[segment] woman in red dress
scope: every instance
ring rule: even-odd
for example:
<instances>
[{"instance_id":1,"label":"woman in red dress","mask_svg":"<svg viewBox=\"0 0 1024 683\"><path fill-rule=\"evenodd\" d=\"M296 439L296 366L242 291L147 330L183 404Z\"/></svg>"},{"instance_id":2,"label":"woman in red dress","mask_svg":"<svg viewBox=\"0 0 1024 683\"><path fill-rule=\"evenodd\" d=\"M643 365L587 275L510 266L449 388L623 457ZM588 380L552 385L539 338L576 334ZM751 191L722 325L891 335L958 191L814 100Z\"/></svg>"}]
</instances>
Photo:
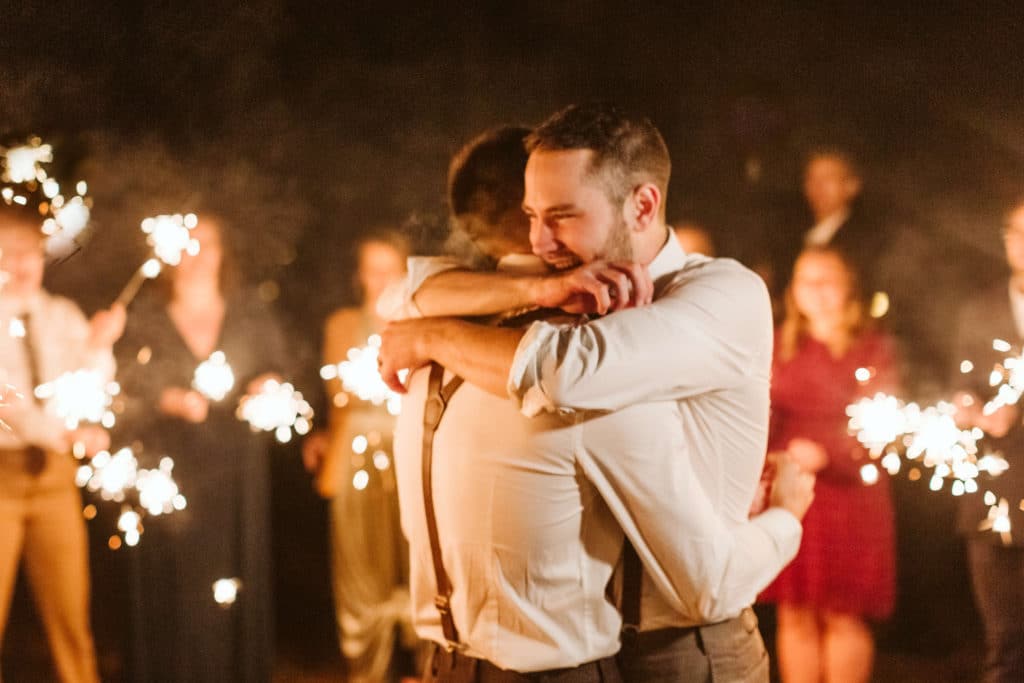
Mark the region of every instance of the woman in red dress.
<instances>
[{"instance_id":1,"label":"woman in red dress","mask_svg":"<svg viewBox=\"0 0 1024 683\"><path fill-rule=\"evenodd\" d=\"M785 683L809 681L868 681L871 671L875 643L868 622L886 619L892 612L895 589L893 509L887 479L862 446L847 431L846 407L861 397L894 390L897 383L892 339L872 328L859 295L856 273L841 253L833 248L812 248L799 255L786 299L786 318L777 330L772 385L772 421L768 453L787 452L818 475L814 500L803 522L803 538L798 555L761 597L762 602L777 603L777 643L780 672Z\"/></svg>"}]
</instances>

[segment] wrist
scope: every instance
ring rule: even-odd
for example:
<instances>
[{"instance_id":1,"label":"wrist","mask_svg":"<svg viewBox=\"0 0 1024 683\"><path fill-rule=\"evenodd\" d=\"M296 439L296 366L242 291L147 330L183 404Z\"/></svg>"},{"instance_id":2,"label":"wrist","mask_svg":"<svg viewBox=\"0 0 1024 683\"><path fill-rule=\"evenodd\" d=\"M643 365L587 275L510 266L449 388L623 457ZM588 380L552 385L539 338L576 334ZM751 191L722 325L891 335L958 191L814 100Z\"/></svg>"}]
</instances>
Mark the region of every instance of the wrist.
<instances>
[{"instance_id":1,"label":"wrist","mask_svg":"<svg viewBox=\"0 0 1024 683\"><path fill-rule=\"evenodd\" d=\"M553 276L549 275L536 275L519 280L522 287L521 297L526 305L545 307L550 306L552 283Z\"/></svg>"}]
</instances>

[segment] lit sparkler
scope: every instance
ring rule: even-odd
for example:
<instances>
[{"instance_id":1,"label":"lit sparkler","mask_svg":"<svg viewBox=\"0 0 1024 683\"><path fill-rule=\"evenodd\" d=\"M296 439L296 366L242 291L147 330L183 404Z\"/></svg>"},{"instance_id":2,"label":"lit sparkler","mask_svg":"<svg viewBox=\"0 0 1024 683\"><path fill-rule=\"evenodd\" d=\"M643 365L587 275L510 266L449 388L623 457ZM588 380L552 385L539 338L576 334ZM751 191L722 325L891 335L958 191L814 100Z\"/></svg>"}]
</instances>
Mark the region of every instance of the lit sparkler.
<instances>
[{"instance_id":1,"label":"lit sparkler","mask_svg":"<svg viewBox=\"0 0 1024 683\"><path fill-rule=\"evenodd\" d=\"M147 236L147 242L151 248L152 256L144 262L125 286L116 301L126 306L137 294L146 280L157 277L164 265L173 266L179 265L183 254L196 255L199 251L199 242L190 234L198 222L196 214L186 214L160 215L144 219L141 224L141 229Z\"/></svg>"},{"instance_id":2,"label":"lit sparkler","mask_svg":"<svg viewBox=\"0 0 1024 683\"><path fill-rule=\"evenodd\" d=\"M892 476L902 469L902 450L907 460L918 461L932 470L928 488L934 491L942 490L947 479L953 480L950 489L954 497L974 493L978 490L977 478L982 471L998 477L1009 465L997 454L979 454L979 441L985 437L984 432L977 428L967 430L959 429L954 418L957 409L951 403L941 402L923 409L915 403L905 403L895 397L880 393L871 398L864 398L847 407L850 431L869 451L873 458L881 458L881 466ZM877 483L879 471L875 465L870 463L861 468L861 477L866 485Z\"/></svg>"},{"instance_id":3,"label":"lit sparkler","mask_svg":"<svg viewBox=\"0 0 1024 683\"><path fill-rule=\"evenodd\" d=\"M47 237L46 249L50 255L63 256L75 250L78 237L88 225L91 215L91 200L87 195L88 185L83 181L76 182L73 195L63 193L59 182L48 174L43 165L53 162L53 147L44 143L37 137L33 137L27 144L3 150L3 173L0 177L6 184L0 191L0 197L8 204L28 205L37 201L40 214L46 217L42 225L42 231ZM42 197L37 196L41 189Z\"/></svg>"},{"instance_id":4,"label":"lit sparkler","mask_svg":"<svg viewBox=\"0 0 1024 683\"><path fill-rule=\"evenodd\" d=\"M115 417L110 408L114 397L121 391L116 383L105 380L99 372L94 370L78 370L64 373L54 380L36 387L35 396L42 400L47 400L49 408L53 413L63 420L67 429L75 429L82 423L101 424L108 429L114 425Z\"/></svg>"},{"instance_id":5,"label":"lit sparkler","mask_svg":"<svg viewBox=\"0 0 1024 683\"><path fill-rule=\"evenodd\" d=\"M196 368L193 379L192 387L207 398L214 401L221 401L231 390L236 382L231 366L227 363L225 355L222 351L216 351Z\"/></svg>"},{"instance_id":6,"label":"lit sparkler","mask_svg":"<svg viewBox=\"0 0 1024 683\"><path fill-rule=\"evenodd\" d=\"M993 368L990 374L990 385L996 388L996 396L985 404L983 412L986 416L991 415L1003 407L1017 404L1024 393L1024 353L1007 357ZM997 339L993 341L993 349L1006 354L1011 350L1011 346L1005 341Z\"/></svg>"},{"instance_id":7,"label":"lit sparkler","mask_svg":"<svg viewBox=\"0 0 1024 683\"><path fill-rule=\"evenodd\" d=\"M129 490L136 486L138 479L138 462L131 448L123 448L112 455L106 451L99 452L88 462L79 467L76 476L76 483L90 492L98 493L103 500L124 501Z\"/></svg>"},{"instance_id":8,"label":"lit sparkler","mask_svg":"<svg viewBox=\"0 0 1024 683\"><path fill-rule=\"evenodd\" d=\"M257 393L242 398L237 409L236 414L239 419L248 423L254 431L273 431L279 443L288 443L292 437L292 430L299 435L307 434L312 427L313 410L309 404L291 384L270 379L265 382Z\"/></svg>"},{"instance_id":9,"label":"lit sparkler","mask_svg":"<svg viewBox=\"0 0 1024 683\"><path fill-rule=\"evenodd\" d=\"M392 415L399 415L401 407L401 395L390 389L379 373L378 359L381 342L381 337L375 334L368 338L366 347L348 349L346 361L322 367L320 371L321 378L325 380L339 379L342 384L343 390L375 405L386 405L388 412ZM400 379L404 382L406 371L400 372Z\"/></svg>"},{"instance_id":10,"label":"lit sparkler","mask_svg":"<svg viewBox=\"0 0 1024 683\"><path fill-rule=\"evenodd\" d=\"M4 150L4 167L2 178L3 182L18 183L41 182L46 180L47 176L42 164L53 162L52 145L42 143L41 139L36 137L31 139L28 144L11 148Z\"/></svg>"},{"instance_id":11,"label":"lit sparkler","mask_svg":"<svg viewBox=\"0 0 1024 683\"><path fill-rule=\"evenodd\" d=\"M172 459L168 457L161 458L158 469L143 470L139 471L136 486L138 493L140 505L151 515L157 516L163 514L168 514L176 510L184 510L187 504L185 497L180 493L179 488L172 474L174 463Z\"/></svg>"},{"instance_id":12,"label":"lit sparkler","mask_svg":"<svg viewBox=\"0 0 1024 683\"><path fill-rule=\"evenodd\" d=\"M908 424L907 406L897 398L879 392L873 398L862 398L856 403L847 407L846 412L849 417L849 429L864 446L874 455L879 455L886 447L895 442L907 432Z\"/></svg>"},{"instance_id":13,"label":"lit sparkler","mask_svg":"<svg viewBox=\"0 0 1024 683\"><path fill-rule=\"evenodd\" d=\"M238 593L242 586L241 581L237 578L225 578L215 581L212 587L215 602L223 607L229 607L236 602Z\"/></svg>"},{"instance_id":14,"label":"lit sparkler","mask_svg":"<svg viewBox=\"0 0 1024 683\"><path fill-rule=\"evenodd\" d=\"M1006 545L1012 544L1012 535L1011 524L1009 516L1009 505L1007 499L1001 497L997 503L991 503L987 517L979 526L979 531L991 531L1000 535L1002 542ZM986 503L990 503L995 496L986 496Z\"/></svg>"},{"instance_id":15,"label":"lit sparkler","mask_svg":"<svg viewBox=\"0 0 1024 683\"><path fill-rule=\"evenodd\" d=\"M136 546L139 542L143 530L142 523L142 517L137 511L126 505L117 521L118 530L123 533L125 540L125 544L131 547Z\"/></svg>"}]
</instances>

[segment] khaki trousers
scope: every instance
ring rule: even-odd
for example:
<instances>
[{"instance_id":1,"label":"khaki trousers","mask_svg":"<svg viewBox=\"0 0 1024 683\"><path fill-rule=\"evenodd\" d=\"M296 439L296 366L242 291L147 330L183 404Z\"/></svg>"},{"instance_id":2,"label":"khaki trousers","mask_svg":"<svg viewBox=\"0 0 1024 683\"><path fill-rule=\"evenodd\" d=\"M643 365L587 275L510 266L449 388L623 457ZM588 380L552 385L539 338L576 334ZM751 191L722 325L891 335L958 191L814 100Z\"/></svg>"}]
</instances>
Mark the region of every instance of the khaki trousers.
<instances>
[{"instance_id":1,"label":"khaki trousers","mask_svg":"<svg viewBox=\"0 0 1024 683\"><path fill-rule=\"evenodd\" d=\"M98 683L99 679L89 615L89 580L87 534L81 508L81 497L74 482L75 466L69 455L0 450L0 643L3 637L20 559L24 558L26 574L48 639L59 678L64 683Z\"/></svg>"}]
</instances>

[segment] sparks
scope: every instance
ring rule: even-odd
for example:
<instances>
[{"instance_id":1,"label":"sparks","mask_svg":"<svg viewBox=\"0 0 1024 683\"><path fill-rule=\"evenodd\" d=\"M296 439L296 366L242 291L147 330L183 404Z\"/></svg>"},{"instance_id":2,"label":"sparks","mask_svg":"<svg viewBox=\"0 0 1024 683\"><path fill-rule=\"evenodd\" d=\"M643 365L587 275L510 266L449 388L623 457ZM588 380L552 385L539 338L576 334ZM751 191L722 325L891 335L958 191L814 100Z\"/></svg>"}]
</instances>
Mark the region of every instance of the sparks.
<instances>
[{"instance_id":1,"label":"sparks","mask_svg":"<svg viewBox=\"0 0 1024 683\"><path fill-rule=\"evenodd\" d=\"M258 393L241 398L236 414L239 419L248 423L254 431L273 431L279 443L287 443L292 439L292 431L302 436L310 431L313 414L311 406L292 385L271 379L264 382Z\"/></svg>"},{"instance_id":2,"label":"sparks","mask_svg":"<svg viewBox=\"0 0 1024 683\"><path fill-rule=\"evenodd\" d=\"M174 466L173 460L167 456L160 460L159 469L143 470L139 472L136 486L139 496L139 503L150 515L157 516L163 514L168 514L176 510L181 510L186 507L186 503L172 474Z\"/></svg>"},{"instance_id":3,"label":"sparks","mask_svg":"<svg viewBox=\"0 0 1024 683\"><path fill-rule=\"evenodd\" d=\"M4 150L4 168L2 176L3 181L13 183L43 182L48 176L42 165L53 161L52 146L48 144L43 144L39 138L34 138L25 145L11 148Z\"/></svg>"},{"instance_id":4,"label":"sparks","mask_svg":"<svg viewBox=\"0 0 1024 683\"><path fill-rule=\"evenodd\" d=\"M340 379L343 391L353 394L361 400L369 402L377 406L385 404L390 415L398 415L401 409L401 395L390 389L379 374L378 358L381 341L380 335L370 335L365 347L349 349L346 360L339 363L322 367L320 373L323 380ZM406 374L403 370L399 377L404 381Z\"/></svg>"},{"instance_id":5,"label":"sparks","mask_svg":"<svg viewBox=\"0 0 1024 683\"><path fill-rule=\"evenodd\" d=\"M847 407L846 412L849 417L849 428L861 444L868 448L871 453L876 456L882 453L886 447L893 443L908 430L908 418L905 405L895 397L878 392L873 398L862 398L856 403Z\"/></svg>"},{"instance_id":6,"label":"sparks","mask_svg":"<svg viewBox=\"0 0 1024 683\"><path fill-rule=\"evenodd\" d=\"M103 500L124 501L129 490L135 487L138 479L138 463L133 451L129 448L123 448L112 455L106 451L102 451L94 456L89 463L80 466L76 476L76 483L90 492L98 493Z\"/></svg>"},{"instance_id":7,"label":"sparks","mask_svg":"<svg viewBox=\"0 0 1024 683\"><path fill-rule=\"evenodd\" d=\"M199 242L191 236L191 231L197 224L197 217L193 214L174 214L172 215L160 215L144 219L141 224L141 229L147 236L147 243L151 246L156 257L166 264L173 266L179 265L183 254L196 255L199 250Z\"/></svg>"},{"instance_id":8,"label":"sparks","mask_svg":"<svg viewBox=\"0 0 1024 683\"><path fill-rule=\"evenodd\" d=\"M235 382L233 370L226 360L225 354L221 351L216 351L196 368L191 386L207 398L214 401L220 401L224 399L234 386Z\"/></svg>"},{"instance_id":9,"label":"sparks","mask_svg":"<svg viewBox=\"0 0 1024 683\"><path fill-rule=\"evenodd\" d=\"M68 429L76 429L81 423L101 424L108 428L113 426L115 418L110 408L114 397L121 391L116 383L106 381L97 370L78 370L61 374L57 379L39 386L34 391L36 397L42 400L47 400L49 409L63 421Z\"/></svg>"},{"instance_id":10,"label":"sparks","mask_svg":"<svg viewBox=\"0 0 1024 683\"><path fill-rule=\"evenodd\" d=\"M214 601L223 607L228 607L236 602L238 593L242 586L241 581L237 578L225 578L215 581L212 587Z\"/></svg>"}]
</instances>

